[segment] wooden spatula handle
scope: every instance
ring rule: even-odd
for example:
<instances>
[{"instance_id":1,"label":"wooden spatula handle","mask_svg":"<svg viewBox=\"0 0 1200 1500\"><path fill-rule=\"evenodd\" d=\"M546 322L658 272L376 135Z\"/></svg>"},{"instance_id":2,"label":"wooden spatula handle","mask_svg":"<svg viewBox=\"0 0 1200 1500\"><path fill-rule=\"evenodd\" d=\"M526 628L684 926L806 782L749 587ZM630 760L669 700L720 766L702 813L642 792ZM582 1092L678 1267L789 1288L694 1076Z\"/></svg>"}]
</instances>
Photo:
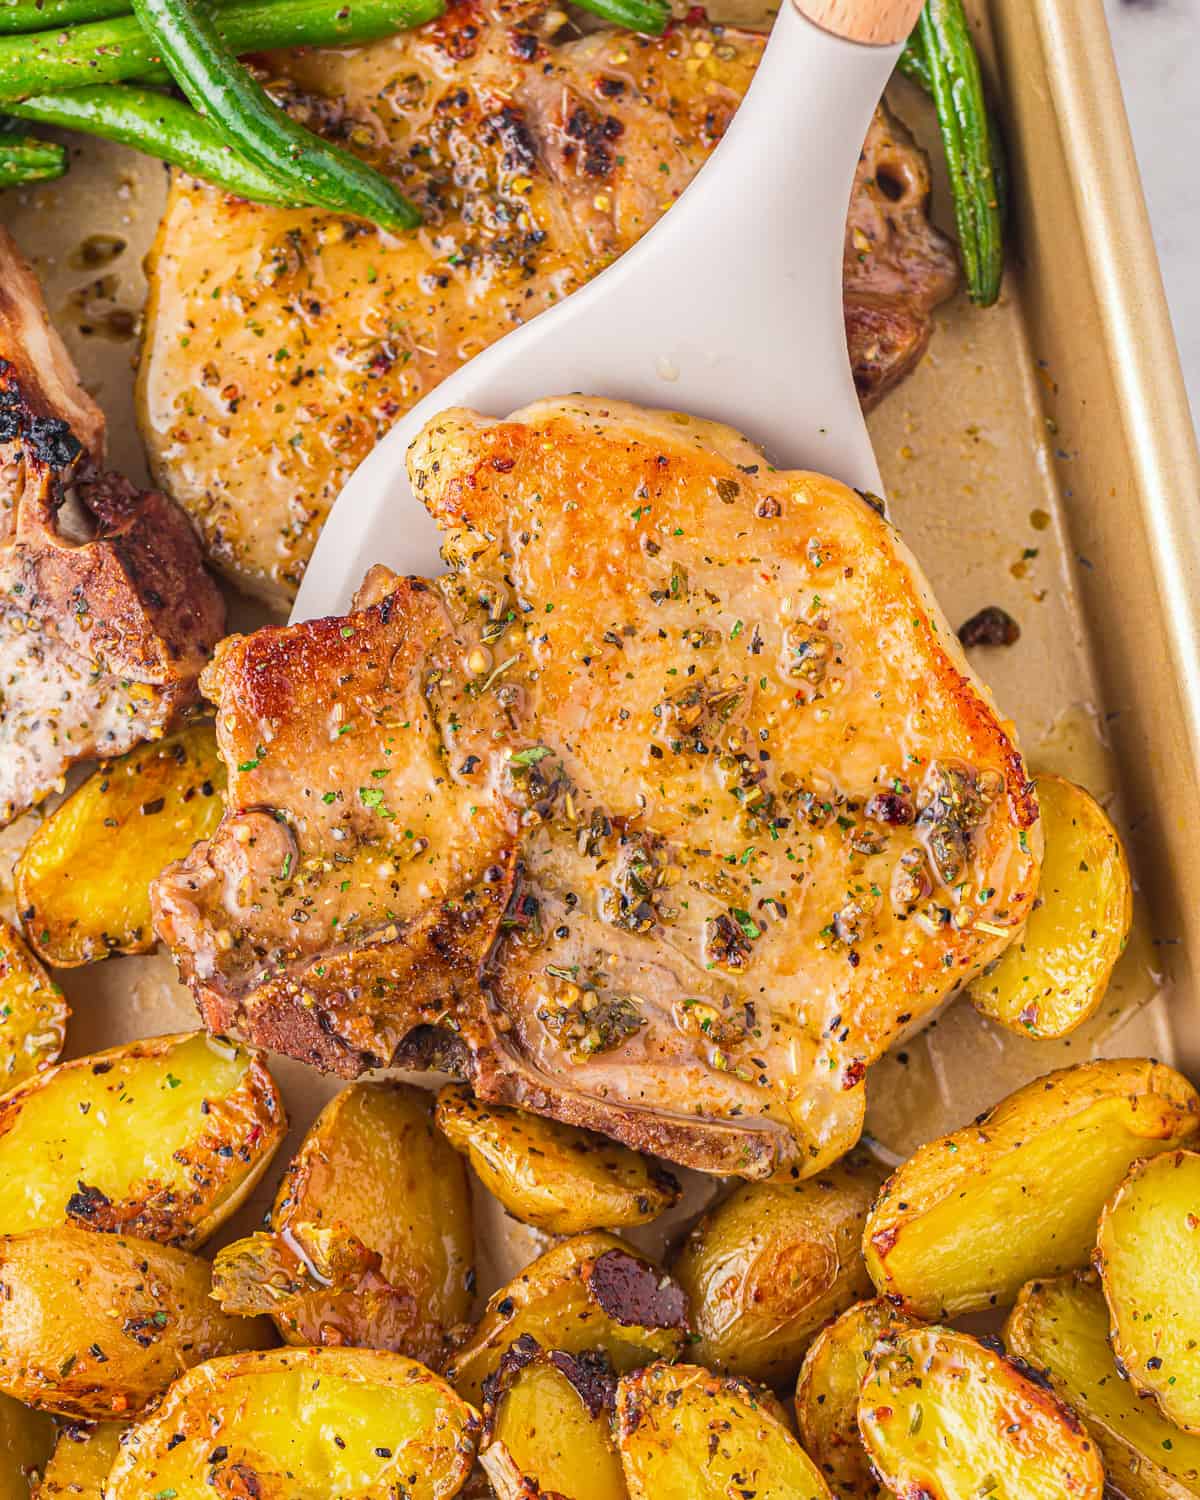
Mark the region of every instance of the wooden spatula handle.
<instances>
[{"instance_id":1,"label":"wooden spatula handle","mask_svg":"<svg viewBox=\"0 0 1200 1500\"><path fill-rule=\"evenodd\" d=\"M794 0L798 10L807 18L823 29L848 40L875 45L890 45L903 41L911 31L922 8L923 0Z\"/></svg>"}]
</instances>

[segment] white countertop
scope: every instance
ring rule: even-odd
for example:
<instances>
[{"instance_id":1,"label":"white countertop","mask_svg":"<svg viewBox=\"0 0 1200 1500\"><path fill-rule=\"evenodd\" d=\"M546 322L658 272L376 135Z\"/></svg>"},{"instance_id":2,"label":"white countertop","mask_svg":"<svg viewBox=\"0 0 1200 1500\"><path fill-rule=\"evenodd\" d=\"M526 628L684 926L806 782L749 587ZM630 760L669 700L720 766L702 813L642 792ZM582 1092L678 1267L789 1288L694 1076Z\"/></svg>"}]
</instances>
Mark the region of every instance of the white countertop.
<instances>
[{"instance_id":1,"label":"white countertop","mask_svg":"<svg viewBox=\"0 0 1200 1500\"><path fill-rule=\"evenodd\" d=\"M1194 417L1200 426L1200 129L1200 0L1105 0L1115 51Z\"/></svg>"}]
</instances>

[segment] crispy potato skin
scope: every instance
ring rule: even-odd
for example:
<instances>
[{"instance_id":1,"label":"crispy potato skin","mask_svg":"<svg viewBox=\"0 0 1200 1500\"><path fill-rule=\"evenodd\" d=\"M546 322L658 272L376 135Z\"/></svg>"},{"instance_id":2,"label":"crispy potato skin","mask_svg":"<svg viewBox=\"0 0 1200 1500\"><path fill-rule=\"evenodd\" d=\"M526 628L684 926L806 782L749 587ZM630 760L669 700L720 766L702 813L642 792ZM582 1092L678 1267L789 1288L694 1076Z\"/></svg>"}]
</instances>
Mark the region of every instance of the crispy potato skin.
<instances>
[{"instance_id":1,"label":"crispy potato skin","mask_svg":"<svg viewBox=\"0 0 1200 1500\"><path fill-rule=\"evenodd\" d=\"M287 1129L279 1090L258 1053L194 1032L150 1038L63 1063L30 1079L0 1098L0 1233L14 1233L73 1220L101 1230L122 1230L153 1240L192 1248L202 1243L239 1206L261 1176Z\"/></svg>"},{"instance_id":2,"label":"crispy potato skin","mask_svg":"<svg viewBox=\"0 0 1200 1500\"><path fill-rule=\"evenodd\" d=\"M188 1252L123 1235L99 1234L69 1224L0 1238L0 1281L6 1292L0 1303L0 1389L29 1404L67 1417L95 1420L139 1414L185 1369L210 1357L269 1345L274 1340L271 1325L264 1320L230 1318L210 1299L211 1273L207 1262Z\"/></svg>"},{"instance_id":3,"label":"crispy potato skin","mask_svg":"<svg viewBox=\"0 0 1200 1500\"><path fill-rule=\"evenodd\" d=\"M604 1232L595 1232L558 1242L491 1297L471 1337L454 1353L446 1376L464 1398L479 1405L485 1379L496 1372L507 1349L523 1335L530 1335L540 1346L573 1354L600 1349L619 1372L658 1358L675 1358L683 1349L687 1333L686 1300L681 1289L640 1252L617 1237Z\"/></svg>"},{"instance_id":4,"label":"crispy potato skin","mask_svg":"<svg viewBox=\"0 0 1200 1500\"><path fill-rule=\"evenodd\" d=\"M61 991L27 947L23 939L8 922L0 918L0 1091L6 1090L52 1065L61 1055L69 1009Z\"/></svg>"},{"instance_id":5,"label":"crispy potato skin","mask_svg":"<svg viewBox=\"0 0 1200 1500\"><path fill-rule=\"evenodd\" d=\"M649 1222L678 1202L680 1187L676 1178L637 1152L597 1134L512 1107L479 1102L465 1085L451 1084L439 1093L436 1116L438 1127L458 1152L463 1152L483 1184L518 1220L557 1234L569 1235L596 1229L615 1229Z\"/></svg>"},{"instance_id":6,"label":"crispy potato skin","mask_svg":"<svg viewBox=\"0 0 1200 1500\"><path fill-rule=\"evenodd\" d=\"M815 1465L781 1421L774 1400L736 1378L717 1376L699 1366L657 1364L623 1377L617 1389L616 1432L630 1500L725 1500L732 1495L753 1495L758 1500L829 1500L829 1491Z\"/></svg>"},{"instance_id":7,"label":"crispy potato skin","mask_svg":"<svg viewBox=\"0 0 1200 1500\"><path fill-rule=\"evenodd\" d=\"M1095 1012L1106 990L1114 966L1123 951L1132 919L1132 884L1127 858L1119 835L1101 805L1082 787L1056 776L1041 775L1036 783L1045 837L1045 851L1039 884L1039 899L1021 934L986 972L971 981L967 992L978 1011L1019 1034L1047 1040L1067 1035Z\"/></svg>"},{"instance_id":8,"label":"crispy potato skin","mask_svg":"<svg viewBox=\"0 0 1200 1500\"><path fill-rule=\"evenodd\" d=\"M1119 1363L1136 1388L1155 1399L1164 1416L1186 1432L1200 1434L1200 1280L1197 1273L1200 1244L1200 1153L1182 1150L1135 1162L1101 1215L1095 1258L1111 1317L1111 1343Z\"/></svg>"},{"instance_id":9,"label":"crispy potato skin","mask_svg":"<svg viewBox=\"0 0 1200 1500\"><path fill-rule=\"evenodd\" d=\"M897 1495L928 1500L979 1500L982 1475L993 1478L996 1500L1101 1500L1105 1478L1096 1445L1072 1412L1049 1391L1032 1380L1013 1363L969 1335L936 1327L897 1332L876 1344L861 1391L858 1412L859 1427L873 1465L886 1486Z\"/></svg>"},{"instance_id":10,"label":"crispy potato skin","mask_svg":"<svg viewBox=\"0 0 1200 1500\"><path fill-rule=\"evenodd\" d=\"M865 1220L884 1173L868 1158L855 1157L802 1182L749 1184L738 1188L695 1226L671 1268L688 1296L697 1341L691 1349L696 1359L711 1368L774 1385L794 1377L811 1338L826 1321L872 1290L860 1248Z\"/></svg>"},{"instance_id":11,"label":"crispy potato skin","mask_svg":"<svg viewBox=\"0 0 1200 1500\"><path fill-rule=\"evenodd\" d=\"M1153 1402L1140 1398L1132 1384L1121 1375L1108 1342L1109 1312L1095 1275L1079 1273L1026 1284L1007 1320L1003 1337L1009 1350L1047 1377L1057 1394L1076 1411L1096 1440L1110 1483L1129 1500L1188 1500L1200 1494L1200 1438L1186 1434L1164 1418Z\"/></svg>"},{"instance_id":12,"label":"crispy potato skin","mask_svg":"<svg viewBox=\"0 0 1200 1500\"><path fill-rule=\"evenodd\" d=\"M61 1429L51 1457L45 1469L40 1485L34 1492L34 1500L103 1500L104 1485L119 1451L120 1439L128 1424L112 1422L93 1424L68 1424Z\"/></svg>"},{"instance_id":13,"label":"crispy potato skin","mask_svg":"<svg viewBox=\"0 0 1200 1500\"><path fill-rule=\"evenodd\" d=\"M5 1500L25 1500L30 1493L30 1481L34 1473L40 1470L52 1450L55 1439L55 1430L52 1418L46 1413L36 1411L0 1392L0 1495Z\"/></svg>"},{"instance_id":14,"label":"crispy potato skin","mask_svg":"<svg viewBox=\"0 0 1200 1500\"><path fill-rule=\"evenodd\" d=\"M1027 1280L1081 1267L1090 1258L1100 1211L1134 1159L1168 1150L1194 1138L1200 1123L1200 1100L1189 1082L1171 1068L1147 1059L1102 1059L1053 1072L1013 1093L972 1125L924 1145L887 1180L868 1218L862 1243L866 1265L877 1290L919 1318L946 1318L1011 1302Z\"/></svg>"},{"instance_id":15,"label":"crispy potato skin","mask_svg":"<svg viewBox=\"0 0 1200 1500\"><path fill-rule=\"evenodd\" d=\"M260 1500L328 1500L335 1495L355 1496L355 1500L449 1500L459 1492L472 1468L479 1428L479 1415L424 1366L393 1352L327 1348L288 1348L212 1360L178 1379L153 1415L133 1431L111 1474L105 1500L142 1500L166 1490L179 1500L213 1500L213 1496ZM313 1442L313 1432L341 1440Z\"/></svg>"},{"instance_id":16,"label":"crispy potato skin","mask_svg":"<svg viewBox=\"0 0 1200 1500\"><path fill-rule=\"evenodd\" d=\"M155 946L148 887L166 865L185 856L196 842L209 836L220 820L226 776L211 723L196 723L163 740L141 746L101 768L77 788L34 832L14 867L17 903L30 942L43 960L58 967L78 966L119 953L149 952Z\"/></svg>"},{"instance_id":17,"label":"crispy potato skin","mask_svg":"<svg viewBox=\"0 0 1200 1500\"><path fill-rule=\"evenodd\" d=\"M857 1416L860 1387L866 1374L872 1349L881 1337L896 1330L913 1327L912 1320L881 1298L856 1303L820 1332L806 1353L795 1392L795 1409L801 1442L818 1466L834 1494L848 1500L867 1500L883 1493L872 1472L858 1428Z\"/></svg>"}]
</instances>

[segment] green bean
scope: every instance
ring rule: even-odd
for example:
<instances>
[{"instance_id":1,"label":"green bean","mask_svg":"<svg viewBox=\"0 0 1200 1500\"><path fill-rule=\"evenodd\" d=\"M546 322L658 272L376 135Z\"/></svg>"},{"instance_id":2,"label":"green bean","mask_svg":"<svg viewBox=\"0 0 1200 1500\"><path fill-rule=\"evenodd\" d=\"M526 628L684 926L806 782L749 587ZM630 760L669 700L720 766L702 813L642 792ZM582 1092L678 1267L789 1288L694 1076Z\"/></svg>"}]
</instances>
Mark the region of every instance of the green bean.
<instances>
[{"instance_id":1,"label":"green bean","mask_svg":"<svg viewBox=\"0 0 1200 1500\"><path fill-rule=\"evenodd\" d=\"M59 144L30 138L15 138L6 132L0 139L0 189L59 178L67 171L67 157L65 147Z\"/></svg>"},{"instance_id":2,"label":"green bean","mask_svg":"<svg viewBox=\"0 0 1200 1500\"><path fill-rule=\"evenodd\" d=\"M671 17L670 5L665 0L575 0L580 7L612 23L644 34L661 35Z\"/></svg>"},{"instance_id":3,"label":"green bean","mask_svg":"<svg viewBox=\"0 0 1200 1500\"><path fill-rule=\"evenodd\" d=\"M131 85L94 85L56 95L33 97L7 107L23 119L64 127L129 145L251 201L292 207L302 201L238 155L226 143L218 129L176 97Z\"/></svg>"},{"instance_id":4,"label":"green bean","mask_svg":"<svg viewBox=\"0 0 1200 1500\"><path fill-rule=\"evenodd\" d=\"M0 0L0 34L19 34L65 27L80 22L97 20L128 13L130 0Z\"/></svg>"}]
</instances>

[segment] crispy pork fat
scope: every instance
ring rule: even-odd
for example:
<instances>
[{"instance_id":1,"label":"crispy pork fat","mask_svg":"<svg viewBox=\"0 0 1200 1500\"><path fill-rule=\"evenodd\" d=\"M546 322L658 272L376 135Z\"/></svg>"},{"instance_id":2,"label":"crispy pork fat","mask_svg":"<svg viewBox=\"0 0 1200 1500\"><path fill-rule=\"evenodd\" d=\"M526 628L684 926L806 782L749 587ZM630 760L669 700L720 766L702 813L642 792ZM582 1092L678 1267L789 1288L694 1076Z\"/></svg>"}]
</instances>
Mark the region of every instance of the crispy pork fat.
<instances>
[{"instance_id":1,"label":"crispy pork fat","mask_svg":"<svg viewBox=\"0 0 1200 1500\"><path fill-rule=\"evenodd\" d=\"M228 639L204 677L230 774L226 816L215 836L162 876L154 891L156 919L213 1030L232 1031L347 1076L381 1064L437 1063L469 1075L478 1093L590 1126L687 1165L722 1173L809 1172L844 1151L860 1131L867 1065L1008 944L1035 896L1040 846L1037 807L1021 756L900 541L871 501L817 474L775 472L733 431L681 416L577 398L542 402L503 422L451 410L429 425L409 454L412 483L444 531L448 574L437 580L370 575L352 614Z\"/></svg>"}]
</instances>

